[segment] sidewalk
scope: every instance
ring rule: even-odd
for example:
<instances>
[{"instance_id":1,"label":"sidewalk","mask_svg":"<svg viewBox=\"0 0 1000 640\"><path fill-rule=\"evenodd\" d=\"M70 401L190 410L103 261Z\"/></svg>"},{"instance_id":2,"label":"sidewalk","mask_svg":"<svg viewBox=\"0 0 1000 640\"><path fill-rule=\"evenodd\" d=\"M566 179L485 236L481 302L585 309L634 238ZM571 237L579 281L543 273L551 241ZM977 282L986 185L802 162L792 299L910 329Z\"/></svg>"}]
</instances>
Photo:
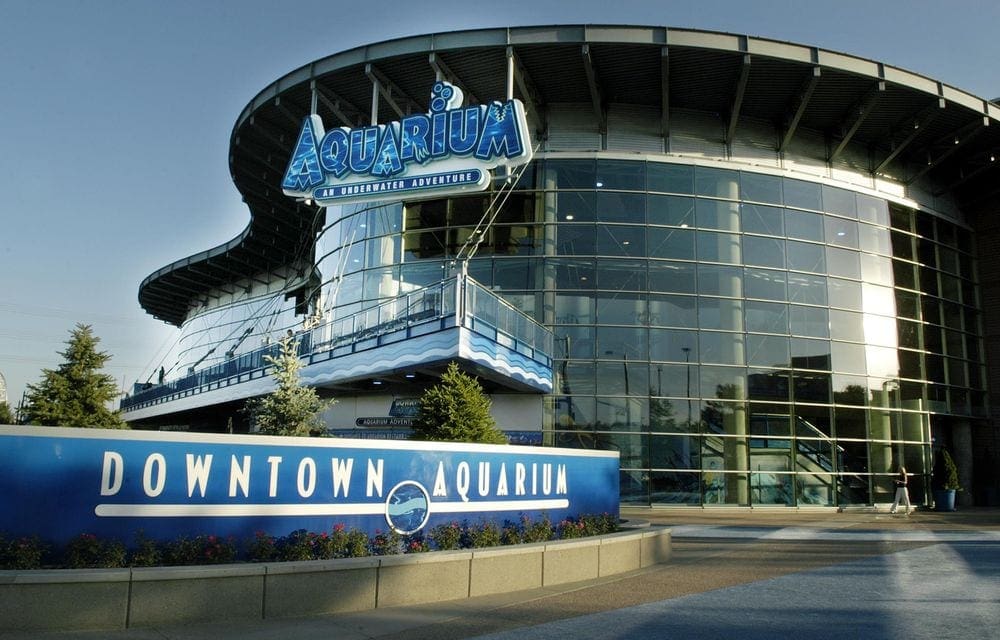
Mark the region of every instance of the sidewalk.
<instances>
[{"instance_id":1,"label":"sidewalk","mask_svg":"<svg viewBox=\"0 0 1000 640\"><path fill-rule=\"evenodd\" d=\"M917 512L907 517L868 510L837 512L829 510L623 509L622 516L672 527L675 551L669 563L611 579L506 595L334 616L120 631L38 634L30 637L58 639L195 640L214 638L362 639L455 640L489 635L492 640L567 638L774 638L778 637L939 639L993 637L1000 622L1000 509L970 509L951 513Z\"/></svg>"}]
</instances>

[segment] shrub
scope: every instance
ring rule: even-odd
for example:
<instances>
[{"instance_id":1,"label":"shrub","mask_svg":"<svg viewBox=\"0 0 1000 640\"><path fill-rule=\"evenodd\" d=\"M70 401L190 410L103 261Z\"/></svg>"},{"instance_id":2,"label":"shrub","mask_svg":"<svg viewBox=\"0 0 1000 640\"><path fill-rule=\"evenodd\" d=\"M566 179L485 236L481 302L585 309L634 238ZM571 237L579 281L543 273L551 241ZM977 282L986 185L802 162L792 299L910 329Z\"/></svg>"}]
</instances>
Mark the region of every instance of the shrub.
<instances>
[{"instance_id":1,"label":"shrub","mask_svg":"<svg viewBox=\"0 0 1000 640\"><path fill-rule=\"evenodd\" d=\"M156 541L146 537L141 530L136 536L136 545L131 556L131 566L136 567L148 567L157 566L163 564L163 554Z\"/></svg>"},{"instance_id":2,"label":"shrub","mask_svg":"<svg viewBox=\"0 0 1000 640\"><path fill-rule=\"evenodd\" d=\"M183 536L165 545L163 555L164 565L184 565L217 564L233 562L237 555L235 545L231 538L223 539L213 535L203 535L190 538Z\"/></svg>"},{"instance_id":3,"label":"shrub","mask_svg":"<svg viewBox=\"0 0 1000 640\"><path fill-rule=\"evenodd\" d=\"M278 557L277 538L262 531L256 531L253 539L247 543L247 558L253 562L266 562L276 560Z\"/></svg>"},{"instance_id":4,"label":"shrub","mask_svg":"<svg viewBox=\"0 0 1000 640\"><path fill-rule=\"evenodd\" d=\"M48 547L36 536L26 536L8 541L0 535L0 568L5 569L24 570L41 568L43 559Z\"/></svg>"},{"instance_id":5,"label":"shrub","mask_svg":"<svg viewBox=\"0 0 1000 640\"><path fill-rule=\"evenodd\" d=\"M395 555L403 552L402 540L399 534L392 530L385 532L377 531L375 537L371 540L372 554L378 556Z\"/></svg>"},{"instance_id":6,"label":"shrub","mask_svg":"<svg viewBox=\"0 0 1000 640\"><path fill-rule=\"evenodd\" d=\"M574 539L584 537L585 533L585 526L583 522L569 518L561 521L557 526L557 531L559 539Z\"/></svg>"},{"instance_id":7,"label":"shrub","mask_svg":"<svg viewBox=\"0 0 1000 640\"><path fill-rule=\"evenodd\" d=\"M430 551L430 546L427 540L418 534L407 539L405 546L405 553L421 553Z\"/></svg>"},{"instance_id":8,"label":"shrub","mask_svg":"<svg viewBox=\"0 0 1000 640\"><path fill-rule=\"evenodd\" d=\"M315 533L301 529L293 532L279 541L277 547L278 555L278 559L285 561L299 561L316 559L318 556L317 552L319 544L319 536Z\"/></svg>"},{"instance_id":9,"label":"shrub","mask_svg":"<svg viewBox=\"0 0 1000 640\"><path fill-rule=\"evenodd\" d=\"M484 522L467 528L467 532L468 546L472 548L482 548L498 546L501 544L501 530L495 523L489 522Z\"/></svg>"},{"instance_id":10,"label":"shrub","mask_svg":"<svg viewBox=\"0 0 1000 640\"><path fill-rule=\"evenodd\" d=\"M458 522L454 521L453 522L436 526L431 529L429 536L438 550L453 550L459 548L463 533L463 529Z\"/></svg>"},{"instance_id":11,"label":"shrub","mask_svg":"<svg viewBox=\"0 0 1000 640\"><path fill-rule=\"evenodd\" d=\"M523 542L527 543L544 542L550 540L554 537L554 529L547 515L538 520L532 521L526 516L522 516L523 536Z\"/></svg>"},{"instance_id":12,"label":"shrub","mask_svg":"<svg viewBox=\"0 0 1000 640\"><path fill-rule=\"evenodd\" d=\"M66 561L70 568L118 568L127 566L127 556L125 547L121 542L114 540L105 541L90 533L83 533L70 540L66 548Z\"/></svg>"}]
</instances>

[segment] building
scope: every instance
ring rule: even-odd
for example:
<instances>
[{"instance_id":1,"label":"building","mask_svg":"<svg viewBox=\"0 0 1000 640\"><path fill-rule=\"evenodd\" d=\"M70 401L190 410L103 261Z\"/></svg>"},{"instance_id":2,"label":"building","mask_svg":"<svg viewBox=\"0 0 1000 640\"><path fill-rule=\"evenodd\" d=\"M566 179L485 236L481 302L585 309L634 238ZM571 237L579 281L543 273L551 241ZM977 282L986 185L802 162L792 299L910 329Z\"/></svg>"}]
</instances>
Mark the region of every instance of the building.
<instances>
[{"instance_id":1,"label":"building","mask_svg":"<svg viewBox=\"0 0 1000 640\"><path fill-rule=\"evenodd\" d=\"M991 361L1000 331L1000 310L992 304L1000 270L987 256L1000 245L996 154L1000 151L1000 106L945 84L886 64L810 47L739 35L654 27L550 26L443 33L377 43L309 63L265 87L238 116L231 138L230 172L252 215L245 232L225 244L167 265L142 281L138 300L151 315L181 328L177 351L121 405L126 419L139 426L204 430L246 429L238 410L245 398L267 391L263 357L287 331L296 336L305 361L304 380L340 400L326 419L341 434L396 436L412 417L414 400L451 359L482 377L502 429L550 444L617 449L621 456L623 501L639 504L845 506L891 501L892 475L901 463L913 474L912 497L929 503L940 450L947 447L959 463L966 503L996 501L997 419L988 395L1000 372ZM315 200L335 190L282 189L316 171L346 171L385 151L385 126L445 144L446 137L405 125L413 114L445 113L434 103L443 87L458 87L470 106L517 98L523 105L534 159L520 168L497 168L484 190L431 198L427 193L378 196L389 181L368 182L368 198L343 204ZM492 117L484 108L448 130L455 157L471 122ZM416 151L395 139L391 160Z\"/></svg>"}]
</instances>

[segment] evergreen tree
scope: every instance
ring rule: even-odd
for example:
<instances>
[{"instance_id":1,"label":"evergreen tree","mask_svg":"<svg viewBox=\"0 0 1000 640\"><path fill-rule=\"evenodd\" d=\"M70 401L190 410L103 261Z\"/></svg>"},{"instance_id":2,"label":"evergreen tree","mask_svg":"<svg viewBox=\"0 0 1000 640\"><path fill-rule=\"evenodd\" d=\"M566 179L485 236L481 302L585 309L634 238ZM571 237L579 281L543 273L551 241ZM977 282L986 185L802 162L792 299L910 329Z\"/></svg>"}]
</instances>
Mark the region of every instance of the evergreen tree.
<instances>
[{"instance_id":1,"label":"evergreen tree","mask_svg":"<svg viewBox=\"0 0 1000 640\"><path fill-rule=\"evenodd\" d=\"M414 439L422 440L503 444L507 442L504 435L496 426L490 412L491 402L476 379L460 371L456 363L452 362L442 376L439 384L429 389L421 396L419 412L414 425Z\"/></svg>"},{"instance_id":2,"label":"evergreen tree","mask_svg":"<svg viewBox=\"0 0 1000 640\"><path fill-rule=\"evenodd\" d=\"M315 389L301 385L299 375L302 364L297 353L298 343L291 336L280 341L280 352L278 356L265 356L265 360L274 367L272 374L277 384L277 389L268 395L248 401L243 410L258 433L269 435L296 436L318 436L326 433L326 426L320 414L336 401L320 399Z\"/></svg>"},{"instance_id":3,"label":"evergreen tree","mask_svg":"<svg viewBox=\"0 0 1000 640\"><path fill-rule=\"evenodd\" d=\"M27 401L24 411L28 422L35 425L99 428L128 428L116 410L109 409L108 405L119 395L114 378L100 371L112 356L97 350L98 338L94 336L90 325L78 324L72 331L66 350L59 353L66 361L54 370L44 369L42 381L36 385L28 385Z\"/></svg>"},{"instance_id":4,"label":"evergreen tree","mask_svg":"<svg viewBox=\"0 0 1000 640\"><path fill-rule=\"evenodd\" d=\"M11 425L16 424L14 416L7 402L0 402L0 425Z\"/></svg>"}]
</instances>

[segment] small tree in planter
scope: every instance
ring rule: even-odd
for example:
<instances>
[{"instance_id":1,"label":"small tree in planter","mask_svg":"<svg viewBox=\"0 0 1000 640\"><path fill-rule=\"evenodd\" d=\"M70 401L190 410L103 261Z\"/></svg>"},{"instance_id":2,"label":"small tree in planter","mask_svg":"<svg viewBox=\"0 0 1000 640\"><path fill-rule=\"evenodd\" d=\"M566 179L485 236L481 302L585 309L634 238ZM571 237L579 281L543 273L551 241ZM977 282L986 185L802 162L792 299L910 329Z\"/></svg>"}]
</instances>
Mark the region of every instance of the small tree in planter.
<instances>
[{"instance_id":1,"label":"small tree in planter","mask_svg":"<svg viewBox=\"0 0 1000 640\"><path fill-rule=\"evenodd\" d=\"M962 490L959 479L957 467L952 457L947 449L942 449L942 461L944 472L941 489L934 492L935 496L935 507L937 511L955 511L955 493Z\"/></svg>"},{"instance_id":2,"label":"small tree in planter","mask_svg":"<svg viewBox=\"0 0 1000 640\"><path fill-rule=\"evenodd\" d=\"M413 428L413 439L437 441L466 442L490 444L506 444L506 437L497 427L490 413L490 401L476 379L460 371L456 363L452 362L442 376L439 384L427 390L420 399L420 409Z\"/></svg>"}]
</instances>

